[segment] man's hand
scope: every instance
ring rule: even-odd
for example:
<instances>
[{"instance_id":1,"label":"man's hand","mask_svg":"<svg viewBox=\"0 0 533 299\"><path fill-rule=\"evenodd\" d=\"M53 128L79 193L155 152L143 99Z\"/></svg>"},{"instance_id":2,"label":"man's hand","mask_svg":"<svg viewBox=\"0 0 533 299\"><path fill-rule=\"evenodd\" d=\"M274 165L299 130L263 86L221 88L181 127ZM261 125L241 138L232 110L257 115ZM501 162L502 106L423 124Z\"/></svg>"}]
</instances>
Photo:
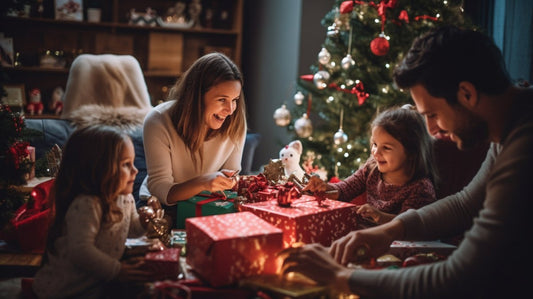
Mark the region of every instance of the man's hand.
<instances>
[{"instance_id":1,"label":"man's hand","mask_svg":"<svg viewBox=\"0 0 533 299\"><path fill-rule=\"evenodd\" d=\"M320 284L332 286L337 290L344 292L349 292L348 279L353 270L347 268L337 263L328 252L328 249L319 244L309 244L302 247L284 249L278 254L284 258L282 270L283 274L291 272L298 272Z\"/></svg>"},{"instance_id":2,"label":"man's hand","mask_svg":"<svg viewBox=\"0 0 533 299\"><path fill-rule=\"evenodd\" d=\"M359 263L373 257L375 258L385 254L390 248L390 244L395 240L403 238L403 223L397 219L382 225L366 229L353 231L341 238L333 242L330 248L329 253L339 264L346 265L351 262L355 263Z\"/></svg>"}]
</instances>

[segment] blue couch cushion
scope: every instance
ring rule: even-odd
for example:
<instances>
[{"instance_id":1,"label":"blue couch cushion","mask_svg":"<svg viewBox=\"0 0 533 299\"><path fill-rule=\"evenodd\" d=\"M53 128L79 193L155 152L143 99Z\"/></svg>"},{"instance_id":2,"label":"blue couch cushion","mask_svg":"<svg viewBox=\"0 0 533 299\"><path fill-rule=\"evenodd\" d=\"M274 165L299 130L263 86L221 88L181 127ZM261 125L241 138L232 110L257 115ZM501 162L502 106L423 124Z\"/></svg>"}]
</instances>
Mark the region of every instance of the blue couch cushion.
<instances>
[{"instance_id":1,"label":"blue couch cushion","mask_svg":"<svg viewBox=\"0 0 533 299\"><path fill-rule=\"evenodd\" d=\"M25 119L26 128L38 131L41 135L30 138L29 143L36 148L36 159L43 158L48 151L56 144L62 148L70 135L75 129L68 120L58 119ZM134 146L135 154L134 166L139 170L134 183L134 189L133 194L136 200L138 200L138 191L144 179L147 174L142 133L142 127L140 126L135 129L127 132L131 138Z\"/></svg>"},{"instance_id":2,"label":"blue couch cushion","mask_svg":"<svg viewBox=\"0 0 533 299\"><path fill-rule=\"evenodd\" d=\"M40 159L56 144L62 148L70 135L76 129L68 120L58 119L25 119L25 127L43 133L39 136L33 137L29 140L30 144L36 148L36 159ZM139 190L142 183L147 174L143 141L143 130L141 125L135 129L128 131L133 143L135 151L135 159L134 163L139 172L135 178L133 194L137 202L139 202ZM246 139L243 151L241 174L251 174L253 158L257 147L262 136L257 133L248 133Z\"/></svg>"},{"instance_id":3,"label":"blue couch cushion","mask_svg":"<svg viewBox=\"0 0 533 299\"><path fill-rule=\"evenodd\" d=\"M241 170L240 174L247 175L252 173L252 165L255 152L259 144L262 136L258 133L247 133L245 144L244 146L242 159L241 164Z\"/></svg>"}]
</instances>

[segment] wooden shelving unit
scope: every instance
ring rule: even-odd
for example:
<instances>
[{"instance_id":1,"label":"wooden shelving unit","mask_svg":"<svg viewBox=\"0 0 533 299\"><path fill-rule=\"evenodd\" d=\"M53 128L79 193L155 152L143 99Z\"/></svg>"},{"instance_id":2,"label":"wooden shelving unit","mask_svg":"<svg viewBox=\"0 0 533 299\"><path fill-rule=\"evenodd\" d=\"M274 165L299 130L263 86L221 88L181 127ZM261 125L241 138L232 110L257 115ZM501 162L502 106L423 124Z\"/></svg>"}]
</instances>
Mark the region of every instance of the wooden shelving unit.
<instances>
[{"instance_id":1,"label":"wooden shelving unit","mask_svg":"<svg viewBox=\"0 0 533 299\"><path fill-rule=\"evenodd\" d=\"M205 21L205 10L212 8L215 15L223 10L229 15L226 23L218 28L215 22L210 28L202 24L202 28L178 28L170 27L130 25L128 15L132 8L141 13L148 7L155 9L158 15L164 15L167 9L174 5L177 1L163 0L142 1L138 0L121 0L101 1L102 19L99 23L86 22L86 13L83 21L54 20L53 1L44 0L45 7L43 15L38 17L18 17L0 16L0 31L7 37L13 38L14 52L18 54L18 65L3 68L7 76L7 84L19 85L24 84L27 99L29 89L40 88L45 109L55 87L61 86L65 89L70 64L75 57L81 53L102 54L115 54L132 55L138 60L144 72L148 88L154 105L165 98L168 89L184 71L200 56L210 51L224 51L240 66L241 61L243 0L202 0L202 14L201 21ZM61 51L66 66L57 68L45 68L40 66L40 57L47 51ZM186 0L187 5L192 0ZM85 6L88 1L83 1Z\"/></svg>"}]
</instances>

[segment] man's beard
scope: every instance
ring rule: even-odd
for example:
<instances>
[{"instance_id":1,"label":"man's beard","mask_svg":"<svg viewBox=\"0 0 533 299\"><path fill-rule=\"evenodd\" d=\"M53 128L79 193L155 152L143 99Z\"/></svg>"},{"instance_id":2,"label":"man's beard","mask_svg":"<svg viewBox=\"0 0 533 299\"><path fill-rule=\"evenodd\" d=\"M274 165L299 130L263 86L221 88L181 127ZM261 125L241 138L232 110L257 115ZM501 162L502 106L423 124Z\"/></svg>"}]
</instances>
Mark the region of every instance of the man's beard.
<instances>
[{"instance_id":1,"label":"man's beard","mask_svg":"<svg viewBox=\"0 0 533 299\"><path fill-rule=\"evenodd\" d=\"M471 112L463 107L461 107L456 111L461 114L461 118L463 119L463 123L454 130L453 134L461 141L457 143L458 148L462 150L466 150L474 148L488 141L489 139L488 125L486 121Z\"/></svg>"}]
</instances>

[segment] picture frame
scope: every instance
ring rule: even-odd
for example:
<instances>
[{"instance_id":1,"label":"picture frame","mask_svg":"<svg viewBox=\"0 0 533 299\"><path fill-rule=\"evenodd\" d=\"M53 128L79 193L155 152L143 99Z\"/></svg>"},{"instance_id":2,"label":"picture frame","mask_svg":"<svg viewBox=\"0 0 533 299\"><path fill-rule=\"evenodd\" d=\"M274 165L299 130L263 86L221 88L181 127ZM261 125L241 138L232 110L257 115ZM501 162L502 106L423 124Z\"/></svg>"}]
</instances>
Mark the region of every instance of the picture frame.
<instances>
[{"instance_id":1,"label":"picture frame","mask_svg":"<svg viewBox=\"0 0 533 299\"><path fill-rule=\"evenodd\" d=\"M83 0L55 0L55 8L54 6L55 18L56 20L79 21L83 21Z\"/></svg>"},{"instance_id":2,"label":"picture frame","mask_svg":"<svg viewBox=\"0 0 533 299\"><path fill-rule=\"evenodd\" d=\"M24 84L17 84L15 85L4 85L3 87L7 95L2 98L2 104L9 105L13 112L23 112L26 104L26 99L25 88Z\"/></svg>"},{"instance_id":3,"label":"picture frame","mask_svg":"<svg viewBox=\"0 0 533 299\"><path fill-rule=\"evenodd\" d=\"M5 67L13 67L14 65L14 53L13 38L9 37L5 37L3 33L0 33L0 64Z\"/></svg>"}]
</instances>

